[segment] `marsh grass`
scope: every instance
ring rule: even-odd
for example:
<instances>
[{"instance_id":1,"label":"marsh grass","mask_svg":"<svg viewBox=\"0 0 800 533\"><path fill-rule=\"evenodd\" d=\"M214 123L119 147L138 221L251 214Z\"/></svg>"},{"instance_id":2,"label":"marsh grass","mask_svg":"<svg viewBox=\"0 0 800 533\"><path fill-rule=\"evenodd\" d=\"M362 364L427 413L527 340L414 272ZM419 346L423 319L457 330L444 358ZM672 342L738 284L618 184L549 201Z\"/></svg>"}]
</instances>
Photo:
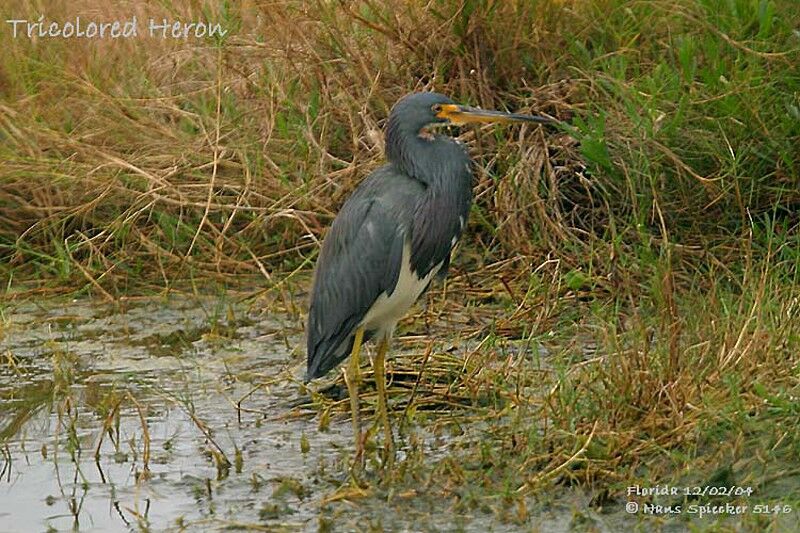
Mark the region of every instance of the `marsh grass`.
<instances>
[{"instance_id":1,"label":"marsh grass","mask_svg":"<svg viewBox=\"0 0 800 533\"><path fill-rule=\"evenodd\" d=\"M799 502L797 472L785 467L798 459L800 210L800 6L792 0L577 0L519 3L478 0L397 3L366 0L358 2L223 3L216 7L164 2L145 11L132 2L110 9L90 0L79 6L98 17L163 16L220 21L232 31L223 39L182 42L145 39L110 42L11 39L5 31L0 68L0 269L9 298L78 290L113 301L121 295L215 282L258 285L265 305L301 318L308 276L326 227L359 179L382 162L381 126L393 101L411 90L434 89L475 105L548 113L570 124L554 132L535 128L464 130L461 134L477 158L476 203L448 284L430 293L425 311L405 321L400 332L407 355L392 363L390 393L405 419L434 424L424 413L457 411L490 423L490 429L450 456L423 468L429 480L445 473L437 487L471 505L470 482L501 498L491 508L524 519L526 496L553 482L591 487L601 496L619 497L631 481L703 483L722 467L771 498ZM3 19L30 13L29 3L15 1L0 8ZM785 474L795 480L791 492L770 494L767 486ZM326 417L347 407L321 396L315 400ZM78 8L64 4L47 10L51 20L63 19ZM458 340L421 343L419 338L446 338L458 330Z\"/></svg>"}]
</instances>

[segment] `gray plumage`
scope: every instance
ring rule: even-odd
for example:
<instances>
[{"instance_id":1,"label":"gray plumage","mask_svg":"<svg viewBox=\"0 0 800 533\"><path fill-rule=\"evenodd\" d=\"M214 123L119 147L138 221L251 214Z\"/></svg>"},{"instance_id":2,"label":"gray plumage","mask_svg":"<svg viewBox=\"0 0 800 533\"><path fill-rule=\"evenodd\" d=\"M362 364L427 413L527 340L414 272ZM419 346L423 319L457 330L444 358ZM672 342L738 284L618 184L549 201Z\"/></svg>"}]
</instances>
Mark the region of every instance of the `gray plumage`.
<instances>
[{"instance_id":1,"label":"gray plumage","mask_svg":"<svg viewBox=\"0 0 800 533\"><path fill-rule=\"evenodd\" d=\"M450 99L438 93L414 93L400 100L391 111L386 130L386 151L389 163L370 174L357 188L341 209L324 241L315 271L307 329L307 381L324 375L350 355L356 330L382 295L391 296L397 285L403 261L404 244L410 251L410 269L422 281L436 268L440 277L446 274L452 248L460 236L469 211L472 198L472 174L470 160L464 147L448 137L420 133L427 125L447 121L437 117L433 109L438 104L453 104ZM364 338L391 336L395 323L386 323L365 331Z\"/></svg>"}]
</instances>

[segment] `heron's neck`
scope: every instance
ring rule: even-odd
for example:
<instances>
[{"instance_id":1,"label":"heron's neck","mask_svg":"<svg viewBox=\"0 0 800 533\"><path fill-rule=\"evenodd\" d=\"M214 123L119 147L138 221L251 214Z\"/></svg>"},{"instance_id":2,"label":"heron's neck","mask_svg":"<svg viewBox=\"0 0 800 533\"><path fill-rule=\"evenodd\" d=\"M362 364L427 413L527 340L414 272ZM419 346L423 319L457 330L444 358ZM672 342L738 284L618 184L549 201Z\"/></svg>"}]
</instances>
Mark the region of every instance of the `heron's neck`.
<instances>
[{"instance_id":1,"label":"heron's neck","mask_svg":"<svg viewBox=\"0 0 800 533\"><path fill-rule=\"evenodd\" d=\"M438 135L424 137L415 131L404 131L400 129L392 129L391 124L387 130L386 143L386 150L387 158L405 174L432 188L441 185L440 181L444 176L443 165L447 165L446 156L451 148L457 148L454 140Z\"/></svg>"}]
</instances>

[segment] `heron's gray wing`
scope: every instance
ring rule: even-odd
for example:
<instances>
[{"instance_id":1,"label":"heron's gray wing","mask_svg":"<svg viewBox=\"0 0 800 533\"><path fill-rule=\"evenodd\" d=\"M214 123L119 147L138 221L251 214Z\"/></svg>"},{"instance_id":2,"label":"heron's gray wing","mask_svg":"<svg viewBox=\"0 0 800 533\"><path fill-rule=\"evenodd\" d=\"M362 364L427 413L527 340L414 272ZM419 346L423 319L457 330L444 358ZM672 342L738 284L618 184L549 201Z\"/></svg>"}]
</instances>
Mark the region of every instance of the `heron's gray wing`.
<instances>
[{"instance_id":1,"label":"heron's gray wing","mask_svg":"<svg viewBox=\"0 0 800 533\"><path fill-rule=\"evenodd\" d=\"M323 376L348 356L355 330L377 298L384 292L391 293L398 279L402 258L404 233L402 224L378 196L353 195L345 204L335 220L323 244L316 268L307 328L307 365L306 381Z\"/></svg>"}]
</instances>

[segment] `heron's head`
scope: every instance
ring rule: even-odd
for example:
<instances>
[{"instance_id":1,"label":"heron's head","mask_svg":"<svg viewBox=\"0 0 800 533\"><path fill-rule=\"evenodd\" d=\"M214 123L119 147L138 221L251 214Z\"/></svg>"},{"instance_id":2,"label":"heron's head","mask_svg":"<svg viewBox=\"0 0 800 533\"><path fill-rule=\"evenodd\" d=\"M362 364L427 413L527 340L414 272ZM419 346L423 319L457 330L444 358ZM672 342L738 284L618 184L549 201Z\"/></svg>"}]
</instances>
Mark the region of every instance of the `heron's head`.
<instances>
[{"instance_id":1,"label":"heron's head","mask_svg":"<svg viewBox=\"0 0 800 533\"><path fill-rule=\"evenodd\" d=\"M471 123L507 123L518 122L541 123L554 122L550 118L539 116L516 114L482 109L456 104L448 97L439 93L431 92L420 92L410 94L400 99L395 105L390 113L389 122L390 128L397 129L418 134L426 127L432 125L461 125Z\"/></svg>"}]
</instances>

